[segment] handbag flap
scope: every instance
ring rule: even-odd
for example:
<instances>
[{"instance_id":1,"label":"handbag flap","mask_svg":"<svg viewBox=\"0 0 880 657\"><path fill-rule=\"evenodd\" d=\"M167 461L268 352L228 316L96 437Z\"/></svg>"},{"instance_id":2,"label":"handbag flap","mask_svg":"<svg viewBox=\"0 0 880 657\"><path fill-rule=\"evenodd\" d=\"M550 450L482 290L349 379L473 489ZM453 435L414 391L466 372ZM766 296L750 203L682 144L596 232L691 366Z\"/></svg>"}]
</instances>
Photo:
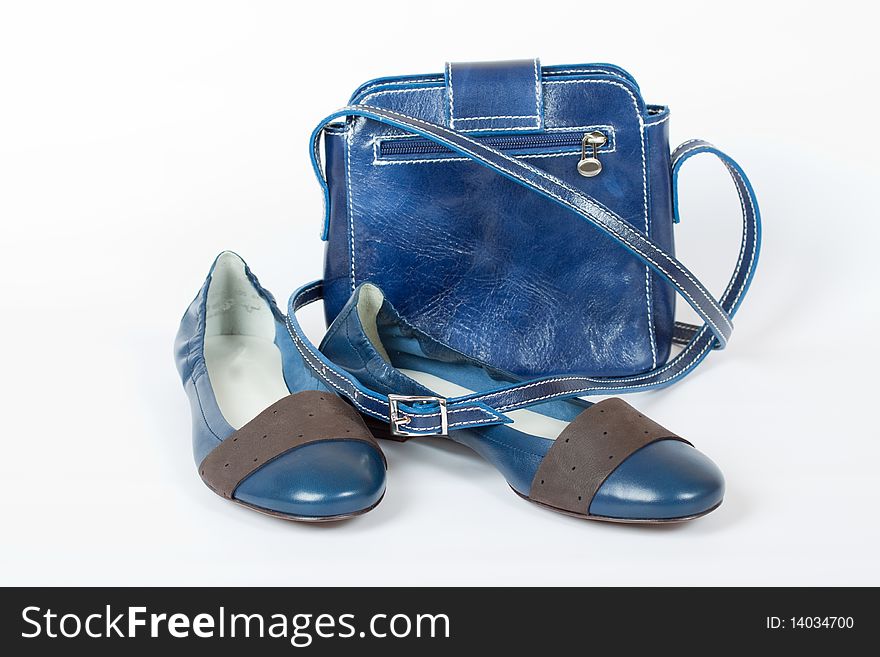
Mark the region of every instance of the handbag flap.
<instances>
[{"instance_id":1,"label":"handbag flap","mask_svg":"<svg viewBox=\"0 0 880 657\"><path fill-rule=\"evenodd\" d=\"M541 82L541 71L538 59L497 62L447 63L445 75L446 92L448 105L448 127L463 132L540 130L543 126L543 88Z\"/></svg>"}]
</instances>

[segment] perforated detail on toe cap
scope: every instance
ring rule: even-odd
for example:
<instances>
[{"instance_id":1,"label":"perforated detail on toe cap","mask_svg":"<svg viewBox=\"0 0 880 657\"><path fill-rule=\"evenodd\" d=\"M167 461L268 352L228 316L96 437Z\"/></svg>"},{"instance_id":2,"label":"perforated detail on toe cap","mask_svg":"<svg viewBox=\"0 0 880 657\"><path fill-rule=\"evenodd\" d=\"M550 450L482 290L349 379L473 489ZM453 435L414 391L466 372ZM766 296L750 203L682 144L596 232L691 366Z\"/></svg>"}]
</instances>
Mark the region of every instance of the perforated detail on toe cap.
<instances>
[{"instance_id":1,"label":"perforated detail on toe cap","mask_svg":"<svg viewBox=\"0 0 880 657\"><path fill-rule=\"evenodd\" d=\"M329 440L350 440L367 442L381 454L381 450L360 416L351 406L338 397L319 391L303 391L282 399L266 409L210 452L198 467L204 482L215 492L227 499L231 499L239 483L268 462L302 445Z\"/></svg>"},{"instance_id":2,"label":"perforated detail on toe cap","mask_svg":"<svg viewBox=\"0 0 880 657\"><path fill-rule=\"evenodd\" d=\"M529 495L532 500L558 509L586 515L591 500L607 477L629 456L646 445L661 440L670 439L688 442L638 412L623 400L613 398L598 403L583 411L559 436L542 461L534 477Z\"/></svg>"}]
</instances>

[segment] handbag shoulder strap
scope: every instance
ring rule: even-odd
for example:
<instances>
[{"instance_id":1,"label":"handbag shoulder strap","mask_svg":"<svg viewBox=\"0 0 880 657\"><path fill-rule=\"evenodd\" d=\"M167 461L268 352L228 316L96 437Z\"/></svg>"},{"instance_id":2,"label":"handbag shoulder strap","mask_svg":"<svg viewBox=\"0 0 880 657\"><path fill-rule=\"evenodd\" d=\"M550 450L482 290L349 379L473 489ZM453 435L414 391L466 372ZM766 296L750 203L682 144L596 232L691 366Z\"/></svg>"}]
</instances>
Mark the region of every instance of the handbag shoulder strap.
<instances>
[{"instance_id":1,"label":"handbag shoulder strap","mask_svg":"<svg viewBox=\"0 0 880 657\"><path fill-rule=\"evenodd\" d=\"M702 328L676 323L676 342L686 344L684 350L667 363L637 376L596 378L574 376L546 377L486 392L447 400L447 413L458 413L461 428L505 421L503 413L551 399L596 394L615 394L640 391L669 385L693 370L712 348L724 348L733 329L731 321L752 279L760 246L760 215L754 192L744 172L733 159L704 141L694 139L679 146L671 156L676 217L678 174L685 161L700 153L709 153L719 158L730 174L740 199L743 216L743 236L735 270L721 298L717 301L688 269L674 257L599 202L555 177L522 161L484 145L459 132L386 109L353 104L324 118L313 133L312 162L325 193L325 203L329 203L329 192L318 153L318 145L324 126L343 116L362 116L430 139L568 208L577 217L599 228L668 281L705 322ZM289 319L294 340L315 358L306 360L317 374L333 372L330 378L345 380L346 395L355 403L366 391L351 376L325 359L315 348L307 348L308 341L299 329L295 316L296 309L320 296L321 285L316 284L304 288L292 298ZM372 393L368 414L387 420L390 416L387 396ZM407 421L407 427L416 431L433 421L421 421L417 410Z\"/></svg>"}]
</instances>

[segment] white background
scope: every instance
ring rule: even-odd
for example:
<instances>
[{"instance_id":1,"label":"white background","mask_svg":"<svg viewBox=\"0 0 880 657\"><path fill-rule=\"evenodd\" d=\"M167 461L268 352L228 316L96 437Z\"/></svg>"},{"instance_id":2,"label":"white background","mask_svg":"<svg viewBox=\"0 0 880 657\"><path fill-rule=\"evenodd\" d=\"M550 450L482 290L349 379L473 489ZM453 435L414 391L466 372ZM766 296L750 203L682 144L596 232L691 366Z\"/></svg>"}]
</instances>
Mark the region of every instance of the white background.
<instances>
[{"instance_id":1,"label":"white background","mask_svg":"<svg viewBox=\"0 0 880 657\"><path fill-rule=\"evenodd\" d=\"M157 2L3 3L0 13L0 146L2 467L0 581L4 584L797 584L880 584L878 357L878 287L877 38L870 3L734 3L449 2ZM343 104L358 83L377 76L442 70L444 61L534 57L549 65L609 60L637 76L647 101L672 105L672 141L705 136L735 156L753 179L766 221L763 258L728 351L712 354L698 372L670 390L630 397L630 402L695 443L722 467L729 487L719 511L682 527L639 528L580 521L546 511L516 498L497 471L464 448L434 442L384 443L390 466L387 498L373 513L332 527L281 522L223 502L200 482L191 458L189 409L172 361L172 341L181 315L220 249L239 251L282 302L295 287L322 274L321 198L308 161L307 136L319 118ZM700 157L683 173L683 222L677 228L678 254L717 291L723 288L737 248L739 218L735 193L717 164ZM307 316L312 336L321 337L321 314Z\"/></svg>"}]
</instances>

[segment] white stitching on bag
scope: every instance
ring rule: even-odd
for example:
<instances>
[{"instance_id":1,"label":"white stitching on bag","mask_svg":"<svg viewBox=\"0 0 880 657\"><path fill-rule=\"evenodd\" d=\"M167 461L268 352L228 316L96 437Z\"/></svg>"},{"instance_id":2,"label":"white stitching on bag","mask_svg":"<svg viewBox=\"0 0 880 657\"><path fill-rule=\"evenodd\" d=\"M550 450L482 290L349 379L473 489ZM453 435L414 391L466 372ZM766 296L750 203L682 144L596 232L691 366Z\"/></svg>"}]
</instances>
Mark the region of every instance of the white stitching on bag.
<instances>
[{"instance_id":1,"label":"white stitching on bag","mask_svg":"<svg viewBox=\"0 0 880 657\"><path fill-rule=\"evenodd\" d=\"M607 128L613 131L613 127L609 125L605 126L582 125L580 126L570 126L548 127L542 129L546 132L552 132L569 131L573 132L582 131L587 131L598 128Z\"/></svg>"},{"instance_id":2,"label":"white stitching on bag","mask_svg":"<svg viewBox=\"0 0 880 657\"><path fill-rule=\"evenodd\" d=\"M647 300L648 312L649 341L652 357L652 369L656 368L658 364L658 359L656 343L656 333L654 324L653 305L653 291L650 270L646 265L645 270L645 287ZM646 162L645 143L645 127L642 121L641 130L641 137L643 161L643 188L645 216L645 233L650 239L650 229L648 199L648 191L646 171L644 163Z\"/></svg>"},{"instance_id":3,"label":"white stitching on bag","mask_svg":"<svg viewBox=\"0 0 880 657\"><path fill-rule=\"evenodd\" d=\"M449 109L450 114L449 119L450 127L454 127L455 122L454 107L453 81L452 76L452 62L446 62L447 76L447 90ZM364 96L362 102L367 100L368 96ZM393 93L391 92L378 92L381 93ZM402 89L397 91L403 91Z\"/></svg>"},{"instance_id":4,"label":"white stitching on bag","mask_svg":"<svg viewBox=\"0 0 880 657\"><path fill-rule=\"evenodd\" d=\"M354 292L356 285L355 262L355 243L353 205L353 198L351 180L351 165L350 158L353 129L347 135L345 144L346 150L346 167L345 171L348 194L348 204L350 248L350 269L351 291Z\"/></svg>"},{"instance_id":5,"label":"white stitching on bag","mask_svg":"<svg viewBox=\"0 0 880 657\"><path fill-rule=\"evenodd\" d=\"M539 73L539 67L538 58L534 58L533 61L534 69L535 91L535 102L536 106L535 123L536 127L541 127L542 105L542 91Z\"/></svg>"},{"instance_id":6,"label":"white stitching on bag","mask_svg":"<svg viewBox=\"0 0 880 657\"><path fill-rule=\"evenodd\" d=\"M373 98L386 95L394 95L411 93L443 91L443 87L426 87L402 89L385 90L373 92L365 96L358 104L346 106L347 107L352 107L369 106L366 101Z\"/></svg>"},{"instance_id":7,"label":"white stitching on bag","mask_svg":"<svg viewBox=\"0 0 880 657\"><path fill-rule=\"evenodd\" d=\"M534 115L497 115L495 116L481 116L461 118L456 119L457 122L474 121L486 120L501 119L526 118L534 118Z\"/></svg>"},{"instance_id":8,"label":"white stitching on bag","mask_svg":"<svg viewBox=\"0 0 880 657\"><path fill-rule=\"evenodd\" d=\"M650 270L646 265L645 270L645 278L646 300L648 308L649 343L651 348L652 358L652 369L656 368L658 364L658 359L656 345L656 339L653 318L653 292L651 287Z\"/></svg>"},{"instance_id":9,"label":"white stitching on bag","mask_svg":"<svg viewBox=\"0 0 880 657\"><path fill-rule=\"evenodd\" d=\"M377 166L381 166L403 164L428 164L454 162L472 162L471 158L463 157L455 158L430 158L414 160L374 160L371 164ZM581 153L577 151L542 154L535 154L513 155L517 159L530 159L560 157L580 157ZM615 152L615 148L601 152L606 153Z\"/></svg>"},{"instance_id":10,"label":"white stitching on bag","mask_svg":"<svg viewBox=\"0 0 880 657\"><path fill-rule=\"evenodd\" d=\"M534 131L536 126L532 125L522 125L524 126L504 127L482 127L463 129L457 128L458 132L467 133L473 132L488 131L496 132L505 131ZM460 122L460 118L455 121Z\"/></svg>"},{"instance_id":11,"label":"white stitching on bag","mask_svg":"<svg viewBox=\"0 0 880 657\"><path fill-rule=\"evenodd\" d=\"M611 137L610 141L616 141L616 132L614 126L607 124L595 124L580 126L550 128L546 129L558 132L570 132L574 134L585 131L596 130L602 130L609 133ZM408 132L407 133L378 135L372 139L375 142L395 142L417 141L424 138ZM616 148L609 150L602 150L607 147L599 147L599 152L614 152ZM580 150L580 139L578 139L578 150Z\"/></svg>"},{"instance_id":12,"label":"white stitching on bag","mask_svg":"<svg viewBox=\"0 0 880 657\"><path fill-rule=\"evenodd\" d=\"M652 127L658 125L659 125L668 121L671 115L672 114L667 114L667 116L660 120L652 122L646 122L645 125L647 127Z\"/></svg>"},{"instance_id":13,"label":"white stitching on bag","mask_svg":"<svg viewBox=\"0 0 880 657\"><path fill-rule=\"evenodd\" d=\"M629 80L618 72L609 69L593 68L591 69L567 69L550 71L550 73L554 75L571 74L598 74L609 75L625 81L630 82Z\"/></svg>"}]
</instances>

